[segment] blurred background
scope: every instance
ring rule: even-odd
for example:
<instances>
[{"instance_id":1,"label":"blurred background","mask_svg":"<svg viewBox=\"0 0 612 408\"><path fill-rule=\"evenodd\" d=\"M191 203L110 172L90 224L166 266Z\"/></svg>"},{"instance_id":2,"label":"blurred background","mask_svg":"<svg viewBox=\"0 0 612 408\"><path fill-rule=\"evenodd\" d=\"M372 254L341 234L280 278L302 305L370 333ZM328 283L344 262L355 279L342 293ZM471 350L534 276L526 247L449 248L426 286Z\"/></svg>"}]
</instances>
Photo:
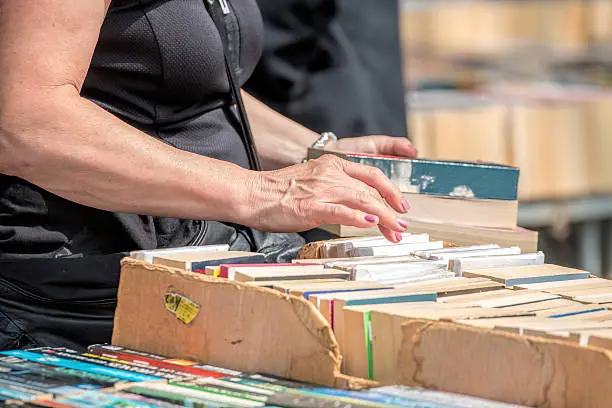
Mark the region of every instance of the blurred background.
<instances>
[{"instance_id":1,"label":"blurred background","mask_svg":"<svg viewBox=\"0 0 612 408\"><path fill-rule=\"evenodd\" d=\"M520 167L519 205L519 225L540 231L540 247L546 254L549 262L585 269L595 274L612 277L612 230L610 224L612 217L612 0L400 0L400 26L407 99L409 133L423 157L448 159L493 161Z\"/></svg>"},{"instance_id":2,"label":"blurred background","mask_svg":"<svg viewBox=\"0 0 612 408\"><path fill-rule=\"evenodd\" d=\"M266 28L264 55L246 89L277 110L318 132L334 131L340 138L368 134L408 135L417 146L421 157L501 163L521 167L519 226L540 231L539 246L549 262L584 269L598 276L612 276L612 0L259 0Z\"/></svg>"}]
</instances>

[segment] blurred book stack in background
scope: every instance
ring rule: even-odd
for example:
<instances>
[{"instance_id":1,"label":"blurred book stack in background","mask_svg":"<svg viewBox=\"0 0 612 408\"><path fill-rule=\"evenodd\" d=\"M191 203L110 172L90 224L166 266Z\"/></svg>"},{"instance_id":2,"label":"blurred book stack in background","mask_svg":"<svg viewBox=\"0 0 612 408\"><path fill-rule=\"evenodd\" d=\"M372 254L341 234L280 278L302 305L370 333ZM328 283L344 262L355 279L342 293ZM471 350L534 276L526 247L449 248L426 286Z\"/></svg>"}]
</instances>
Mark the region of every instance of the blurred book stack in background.
<instances>
[{"instance_id":1,"label":"blurred book stack in background","mask_svg":"<svg viewBox=\"0 0 612 408\"><path fill-rule=\"evenodd\" d=\"M423 158L433 159L493 162L521 168L518 219L520 226L548 232L542 243L551 259L564 264L588 269L599 275L607 275L612 268L609 255L612 233L608 225L612 214L612 138L609 133L612 125L612 1L606 0L456 0L403 0L401 10L401 20L405 79L408 89L407 97L409 134Z\"/></svg>"}]
</instances>

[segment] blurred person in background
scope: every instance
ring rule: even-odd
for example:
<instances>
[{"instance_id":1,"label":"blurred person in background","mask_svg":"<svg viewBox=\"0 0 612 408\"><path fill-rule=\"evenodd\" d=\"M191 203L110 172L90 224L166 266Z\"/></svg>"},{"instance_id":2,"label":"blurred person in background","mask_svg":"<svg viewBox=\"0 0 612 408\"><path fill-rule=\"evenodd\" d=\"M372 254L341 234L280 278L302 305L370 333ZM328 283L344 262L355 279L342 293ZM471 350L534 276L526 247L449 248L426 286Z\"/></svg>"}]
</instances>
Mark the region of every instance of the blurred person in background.
<instances>
[{"instance_id":1,"label":"blurred person in background","mask_svg":"<svg viewBox=\"0 0 612 408\"><path fill-rule=\"evenodd\" d=\"M399 0L258 0L265 26L262 58L245 87L248 91L274 109L301 124L318 132L332 131L340 138L371 134L406 136L406 123L399 29Z\"/></svg>"}]
</instances>

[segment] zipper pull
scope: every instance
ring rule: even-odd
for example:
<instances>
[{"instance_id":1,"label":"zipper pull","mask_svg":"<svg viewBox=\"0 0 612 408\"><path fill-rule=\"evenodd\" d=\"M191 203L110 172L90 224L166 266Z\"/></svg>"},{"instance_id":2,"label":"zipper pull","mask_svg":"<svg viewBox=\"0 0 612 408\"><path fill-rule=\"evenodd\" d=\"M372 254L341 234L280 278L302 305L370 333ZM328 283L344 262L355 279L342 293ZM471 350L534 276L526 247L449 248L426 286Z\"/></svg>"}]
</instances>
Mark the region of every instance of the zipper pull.
<instances>
[{"instance_id":1,"label":"zipper pull","mask_svg":"<svg viewBox=\"0 0 612 408\"><path fill-rule=\"evenodd\" d=\"M230 14L230 8L227 2L227 0L219 0L219 3L221 7L223 14L226 15Z\"/></svg>"}]
</instances>

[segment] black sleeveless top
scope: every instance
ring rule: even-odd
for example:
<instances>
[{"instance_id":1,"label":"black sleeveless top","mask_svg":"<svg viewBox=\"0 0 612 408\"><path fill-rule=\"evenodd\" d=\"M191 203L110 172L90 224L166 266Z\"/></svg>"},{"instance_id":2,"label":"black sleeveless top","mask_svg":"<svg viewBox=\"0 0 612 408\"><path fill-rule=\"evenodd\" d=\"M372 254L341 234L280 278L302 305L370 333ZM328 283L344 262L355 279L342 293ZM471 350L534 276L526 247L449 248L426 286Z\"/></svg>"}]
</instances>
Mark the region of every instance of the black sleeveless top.
<instances>
[{"instance_id":1,"label":"black sleeveless top","mask_svg":"<svg viewBox=\"0 0 612 408\"><path fill-rule=\"evenodd\" d=\"M177 148L231 162L248 168L246 152L239 135L237 116L233 108L224 63L221 38L206 10L203 0L113 0L101 30L99 39L82 91L82 95L133 126ZM0 259L51 258L80 254L107 254L138 249L201 244L205 239L205 222L106 212L82 206L63 199L18 178L0 175ZM249 78L261 54L263 27L256 0L230 0L232 10L239 24L239 81L241 85Z\"/></svg>"}]
</instances>

